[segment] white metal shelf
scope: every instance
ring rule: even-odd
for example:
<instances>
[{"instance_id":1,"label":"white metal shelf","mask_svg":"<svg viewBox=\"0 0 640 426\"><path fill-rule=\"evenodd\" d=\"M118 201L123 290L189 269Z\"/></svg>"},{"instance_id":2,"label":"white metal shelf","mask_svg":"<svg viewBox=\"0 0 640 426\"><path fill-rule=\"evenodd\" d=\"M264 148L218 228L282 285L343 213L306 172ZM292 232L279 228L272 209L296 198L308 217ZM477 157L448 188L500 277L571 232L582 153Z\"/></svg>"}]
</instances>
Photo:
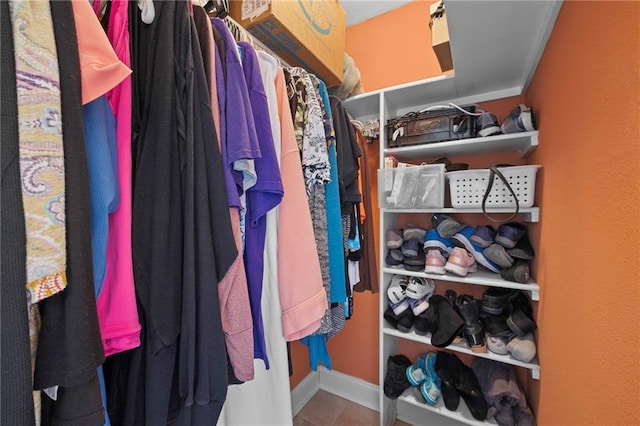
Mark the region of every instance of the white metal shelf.
<instances>
[{"instance_id":1,"label":"white metal shelf","mask_svg":"<svg viewBox=\"0 0 640 426\"><path fill-rule=\"evenodd\" d=\"M492 136L471 138L399 147L384 148L384 156L393 156L399 160L409 161L422 160L429 158L434 158L442 156L469 155L502 152L518 152L521 158L525 157L535 149L538 145L538 131L496 135Z\"/></svg>"},{"instance_id":2,"label":"white metal shelf","mask_svg":"<svg viewBox=\"0 0 640 426\"><path fill-rule=\"evenodd\" d=\"M521 290L530 292L531 298L535 301L539 300L539 286L535 281L531 280L524 284L505 280L498 274L485 270L479 270L474 273L469 273L467 276L463 277L448 273L443 275L435 274L429 274L419 271L408 271L403 268L384 267L382 272L391 274L429 278L435 280L447 281L473 285L477 285L506 288Z\"/></svg>"},{"instance_id":3,"label":"white metal shelf","mask_svg":"<svg viewBox=\"0 0 640 426\"><path fill-rule=\"evenodd\" d=\"M421 209L399 208L381 208L381 213L401 213L424 214L441 213L454 214L483 213L482 208L454 208L447 207L443 208ZM530 207L528 208L520 208L518 214L521 215L521 219L526 222L538 222L540 215L540 207ZM489 207L486 212L489 214L511 214L516 210L510 207L502 208Z\"/></svg>"},{"instance_id":4,"label":"white metal shelf","mask_svg":"<svg viewBox=\"0 0 640 426\"><path fill-rule=\"evenodd\" d=\"M496 361L524 368L531 370L532 379L540 379L540 366L537 358L532 362L527 363L515 359L510 355L504 355L496 354L488 350L482 353L474 352L465 344L452 344L444 348L439 348L432 345L430 335L423 336L418 334L413 331L405 333L393 328L385 322L383 329L383 334L428 345L438 349L446 349Z\"/></svg>"},{"instance_id":5,"label":"white metal shelf","mask_svg":"<svg viewBox=\"0 0 640 426\"><path fill-rule=\"evenodd\" d=\"M431 405L418 401L414 395L413 390L409 387L398 399L398 401L402 401L429 411L435 412L441 415L469 425L497 425L494 419L486 421L478 421L472 416L466 404L461 397L457 411L450 411L445 407L442 396L440 397L435 405Z\"/></svg>"}]
</instances>

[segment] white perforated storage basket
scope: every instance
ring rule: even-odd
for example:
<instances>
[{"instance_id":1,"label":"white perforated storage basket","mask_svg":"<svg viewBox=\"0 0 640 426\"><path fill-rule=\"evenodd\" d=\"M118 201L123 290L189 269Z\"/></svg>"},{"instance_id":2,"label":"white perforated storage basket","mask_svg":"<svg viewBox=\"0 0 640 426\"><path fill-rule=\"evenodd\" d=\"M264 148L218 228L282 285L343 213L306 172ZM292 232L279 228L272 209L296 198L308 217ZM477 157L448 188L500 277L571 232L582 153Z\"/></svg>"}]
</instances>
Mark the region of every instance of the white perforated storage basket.
<instances>
[{"instance_id":1,"label":"white perforated storage basket","mask_svg":"<svg viewBox=\"0 0 640 426\"><path fill-rule=\"evenodd\" d=\"M477 208L482 206L482 201L488 184L490 173L489 169L470 170L447 172L446 176L449 182L451 205L455 208ZM500 170L517 196L520 207L531 207L534 202L536 175L537 170L543 166L535 165L500 167ZM494 182L486 202L486 207L515 207L516 203L512 195L499 177L494 175Z\"/></svg>"}]
</instances>

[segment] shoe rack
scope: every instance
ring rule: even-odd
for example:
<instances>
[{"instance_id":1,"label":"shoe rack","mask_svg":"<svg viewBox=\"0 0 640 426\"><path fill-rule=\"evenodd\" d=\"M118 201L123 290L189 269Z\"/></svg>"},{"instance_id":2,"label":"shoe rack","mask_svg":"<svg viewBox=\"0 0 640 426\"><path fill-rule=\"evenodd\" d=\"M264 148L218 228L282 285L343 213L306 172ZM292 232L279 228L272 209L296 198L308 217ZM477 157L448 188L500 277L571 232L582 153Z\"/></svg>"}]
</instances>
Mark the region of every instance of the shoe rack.
<instances>
[{"instance_id":1,"label":"shoe rack","mask_svg":"<svg viewBox=\"0 0 640 426\"><path fill-rule=\"evenodd\" d=\"M461 105L495 100L495 92L458 98L454 97L454 92L448 89L454 76L443 76L362 95L347 100L344 105L354 118L364 121L377 118L380 122L380 169L384 168L385 158L393 155L398 161L416 164L432 161L444 155L454 162L456 157L483 154L516 153L524 160L538 145L538 131L457 140L402 147L388 148L384 124L390 119L434 105L450 102ZM382 318L387 307L386 288L394 274L429 278L436 281L437 293L441 294L453 282L466 286L499 287L526 291L534 302L539 299L539 286L533 278L523 284L504 280L500 275L481 269L464 277L451 274L439 275L408 271L403 268L387 267L385 262L387 230L398 230L408 223L416 223L408 218L422 218L422 222L433 213L462 214L483 214L480 208L454 208L446 207L430 209L404 209L380 208L380 232L379 275L381 286L379 305L379 324L380 350L379 354L380 390L380 420L382 425L390 425L397 417L402 415L402 409L408 405L433 412L467 424L496 424L491 422L479 422L472 417L464 403L460 404L459 410L454 412L447 410L441 400L434 406L417 401L410 390L395 400L387 399L382 390L388 356L398 354L398 343L403 340L416 342L425 346L425 352L441 349L431 346L430 336L419 335L414 332L404 333L392 327ZM530 362L521 362L508 355L499 355L489 351L482 353L473 352L465 343L448 345L444 350L467 354L476 357L482 357L528 369L534 379L540 378L540 367L537 358ZM538 206L521 209L515 220L526 222L537 222L540 218L540 210ZM488 213L512 213L513 208L487 208ZM535 278L535 270L531 275Z\"/></svg>"}]
</instances>

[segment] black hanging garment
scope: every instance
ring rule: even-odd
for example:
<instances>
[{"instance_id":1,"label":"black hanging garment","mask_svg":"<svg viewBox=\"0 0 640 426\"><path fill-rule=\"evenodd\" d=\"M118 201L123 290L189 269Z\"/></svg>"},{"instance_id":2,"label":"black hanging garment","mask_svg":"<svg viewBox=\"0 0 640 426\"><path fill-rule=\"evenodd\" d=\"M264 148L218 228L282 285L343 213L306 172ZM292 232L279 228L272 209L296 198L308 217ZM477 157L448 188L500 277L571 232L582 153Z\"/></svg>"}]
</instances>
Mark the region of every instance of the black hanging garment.
<instances>
[{"instance_id":1,"label":"black hanging garment","mask_svg":"<svg viewBox=\"0 0 640 426\"><path fill-rule=\"evenodd\" d=\"M51 6L59 68L65 157L66 237L68 286L64 291L39 302L42 324L39 337L34 379L34 386L37 390L59 385L56 402L42 393L42 424L68 424L101 425L105 422L96 369L105 360L98 323L94 290L91 239L90 205L88 171L82 116L81 85L78 48L72 4L68 1L52 1Z\"/></svg>"},{"instance_id":2,"label":"black hanging garment","mask_svg":"<svg viewBox=\"0 0 640 426\"><path fill-rule=\"evenodd\" d=\"M140 347L127 354L117 355L116 377L122 379L122 370L128 373L126 399L119 399L123 425L215 424L226 396L227 382L227 358L218 302L217 285L237 256L230 220L220 158L200 49L187 2L177 1L154 2L156 9L153 24L142 24L138 7L131 7L132 66L137 71L133 77L133 125L134 177L132 238L135 282L143 330Z\"/></svg>"},{"instance_id":3,"label":"black hanging garment","mask_svg":"<svg viewBox=\"0 0 640 426\"><path fill-rule=\"evenodd\" d=\"M35 425L28 323L26 289L26 240L20 176L18 119L13 35L8 1L0 1L0 51L2 68L0 74L0 161L2 172L1 184L0 263L0 323L2 327L0 334L0 368L1 372L0 389L0 425Z\"/></svg>"}]
</instances>

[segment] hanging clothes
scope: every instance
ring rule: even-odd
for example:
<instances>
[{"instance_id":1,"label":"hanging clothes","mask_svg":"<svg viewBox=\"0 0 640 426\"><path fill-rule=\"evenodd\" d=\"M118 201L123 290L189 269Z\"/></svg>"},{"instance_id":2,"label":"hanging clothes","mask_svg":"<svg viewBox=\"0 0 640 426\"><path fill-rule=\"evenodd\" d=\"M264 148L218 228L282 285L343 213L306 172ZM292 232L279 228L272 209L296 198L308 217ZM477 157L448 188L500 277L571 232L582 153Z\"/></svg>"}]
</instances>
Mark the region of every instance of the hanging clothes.
<instances>
[{"instance_id":1,"label":"hanging clothes","mask_svg":"<svg viewBox=\"0 0 640 426\"><path fill-rule=\"evenodd\" d=\"M80 68L77 39L72 5L66 1L55 1L50 3L61 78L62 115L66 117L62 126L65 155L65 185L67 202L65 210L67 231L67 275L69 284L65 291L39 303L42 325L39 337L34 380L34 389L45 389L58 386L56 401L42 393L42 424L64 422L101 425L105 422L96 369L104 360L104 356L97 319L92 260L90 221L90 207L87 162L83 130Z\"/></svg>"},{"instance_id":2,"label":"hanging clothes","mask_svg":"<svg viewBox=\"0 0 640 426\"><path fill-rule=\"evenodd\" d=\"M377 206L377 195L376 191L361 191L362 195L362 211L364 211L364 220L361 219L362 231L360 234L362 253L362 257L359 263L360 277L360 281L353 289L358 292L369 291L376 294L379 290L378 275L378 259L375 243L379 240L375 237L378 226L376 211L373 206ZM361 132L357 131L356 136L362 155L360 159L360 176L361 188L374 188L376 180L375 172L378 168L379 156L379 146L375 143L368 143L366 139Z\"/></svg>"},{"instance_id":3,"label":"hanging clothes","mask_svg":"<svg viewBox=\"0 0 640 426\"><path fill-rule=\"evenodd\" d=\"M281 207L269 211L266 216L266 232L264 250L264 270L261 303L265 334L266 355L269 360L269 371L263 363L255 360L255 377L252 381L236 386L230 386L225 404L218 424L225 425L271 424L276 425L291 424L291 404L286 343L283 336L282 323L282 309L280 304L278 274L279 267L277 258L279 242L277 237L278 229L278 211ZM279 166L281 154L281 122L278 116L278 107L275 80L279 70L277 63L272 57L261 52L257 52L261 76L267 101L268 115L264 118L269 120L276 160L275 168ZM245 409L249 403L255 408L250 410ZM263 397L269 395L268 400Z\"/></svg>"},{"instance_id":4,"label":"hanging clothes","mask_svg":"<svg viewBox=\"0 0 640 426\"><path fill-rule=\"evenodd\" d=\"M19 130L19 152L27 244L26 260L27 274L26 286L29 293L29 303L34 304L64 290L67 284L66 268L65 207L65 167L63 146L60 89L60 78L51 12L47 2L32 2L24 0L13 0L8 3L11 9L15 48ZM35 307L30 309L30 315L38 315Z\"/></svg>"},{"instance_id":5,"label":"hanging clothes","mask_svg":"<svg viewBox=\"0 0 640 426\"><path fill-rule=\"evenodd\" d=\"M0 424L35 426L35 416L34 407L28 321L25 292L26 274L26 240L21 188L18 134L18 118L13 34L8 1L0 3L0 61L2 68L0 75L0 142L0 164L2 175L0 195L2 232L0 232L0 262L2 266L2 278L0 282L0 321L2 328L0 335L0 381L2 389L0 404Z\"/></svg>"},{"instance_id":6,"label":"hanging clothes","mask_svg":"<svg viewBox=\"0 0 640 426\"><path fill-rule=\"evenodd\" d=\"M252 305L252 316L254 320L254 356L264 360L266 368L269 369L269 360L267 356L261 305L264 267L264 250L266 234L266 214L274 208L281 202L283 195L283 190L279 167L275 151L267 100L256 53L250 44L246 42L239 42L238 46L241 51L242 66L249 95L250 105L256 128L256 134L260 149L261 157L254 160L258 179L255 185L247 190L247 214L246 241L244 253L245 265L249 287L250 301L255 300L259 302Z\"/></svg>"},{"instance_id":7,"label":"hanging clothes","mask_svg":"<svg viewBox=\"0 0 640 426\"><path fill-rule=\"evenodd\" d=\"M250 308L246 273L242 255L242 239L240 225L240 216L238 208L230 206L229 211L232 229L237 249L239 254L218 286L219 301L222 323L229 362L229 383L248 381L254 379L254 356L253 325ZM199 38L210 96L212 113L215 126L218 145L221 146L220 125L220 111L216 79L216 50L211 23L207 14L202 7L194 7L194 18ZM225 180L229 179L229 184L232 178L225 175Z\"/></svg>"},{"instance_id":8,"label":"hanging clothes","mask_svg":"<svg viewBox=\"0 0 640 426\"><path fill-rule=\"evenodd\" d=\"M107 356L137 347L140 343L140 325L136 306L131 240L132 201L131 116L132 98L131 75L127 75L122 81L107 93L108 98L116 120L117 155L117 175L120 200L118 209L109 215L109 229L107 245L107 259L103 290L98 298L97 307L104 349ZM129 1L125 0L111 0L108 21L107 35L119 60L127 67L131 66L129 43L128 12Z\"/></svg>"}]
</instances>

